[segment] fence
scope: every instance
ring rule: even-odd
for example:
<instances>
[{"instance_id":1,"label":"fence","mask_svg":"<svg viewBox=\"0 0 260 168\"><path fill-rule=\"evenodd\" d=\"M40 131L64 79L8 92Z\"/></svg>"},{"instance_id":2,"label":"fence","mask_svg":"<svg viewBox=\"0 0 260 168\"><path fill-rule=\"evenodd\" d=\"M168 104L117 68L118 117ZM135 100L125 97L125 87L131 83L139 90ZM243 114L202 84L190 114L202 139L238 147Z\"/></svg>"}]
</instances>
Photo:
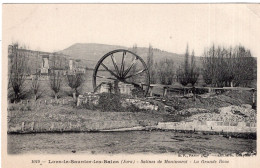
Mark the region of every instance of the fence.
<instances>
[{"instance_id":1,"label":"fence","mask_svg":"<svg viewBox=\"0 0 260 168\"><path fill-rule=\"evenodd\" d=\"M177 92L180 94L178 95L186 96L184 95L190 93L194 100L196 99L196 94L202 92L202 91L208 93L217 93L229 90L234 91L232 90L243 91L251 91L252 93L252 108L256 109L256 91L258 91L254 88L236 87L225 87L221 88L211 87L188 87L178 86L180 87L165 85L155 84L151 84L149 87L149 92L151 97L154 96L154 88L158 88L163 89L162 97L167 97L167 93L170 91L171 92ZM141 84L142 90L144 87L148 87L149 86L145 84Z\"/></svg>"},{"instance_id":2,"label":"fence","mask_svg":"<svg viewBox=\"0 0 260 168\"><path fill-rule=\"evenodd\" d=\"M20 100L20 102L8 103L10 104L25 105L32 105L30 104L39 105L43 105L54 104L58 104L65 105L70 103L71 102L73 101L66 99L59 99L56 101L52 99L47 99L49 100L45 99L41 99L39 100Z\"/></svg>"}]
</instances>

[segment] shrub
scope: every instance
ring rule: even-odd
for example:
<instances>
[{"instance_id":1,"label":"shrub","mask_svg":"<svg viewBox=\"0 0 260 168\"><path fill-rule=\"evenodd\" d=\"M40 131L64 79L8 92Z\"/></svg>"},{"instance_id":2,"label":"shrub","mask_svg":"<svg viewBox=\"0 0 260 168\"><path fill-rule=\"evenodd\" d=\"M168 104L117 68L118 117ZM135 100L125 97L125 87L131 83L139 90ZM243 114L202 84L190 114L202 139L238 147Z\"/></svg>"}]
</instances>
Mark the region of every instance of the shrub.
<instances>
[{"instance_id":1,"label":"shrub","mask_svg":"<svg viewBox=\"0 0 260 168\"><path fill-rule=\"evenodd\" d=\"M124 108L121 105L120 95L119 94L107 93L103 93L100 95L99 102L98 107L99 107L101 111L123 111Z\"/></svg>"}]
</instances>

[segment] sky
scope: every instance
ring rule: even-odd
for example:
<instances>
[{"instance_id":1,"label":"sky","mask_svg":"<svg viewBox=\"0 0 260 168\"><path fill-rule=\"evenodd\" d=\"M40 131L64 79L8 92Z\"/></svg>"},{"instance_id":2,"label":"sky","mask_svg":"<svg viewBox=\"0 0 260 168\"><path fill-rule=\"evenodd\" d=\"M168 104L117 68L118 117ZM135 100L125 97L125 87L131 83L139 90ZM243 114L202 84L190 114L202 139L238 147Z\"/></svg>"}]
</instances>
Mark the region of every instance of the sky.
<instances>
[{"instance_id":1,"label":"sky","mask_svg":"<svg viewBox=\"0 0 260 168\"><path fill-rule=\"evenodd\" d=\"M228 47L240 44L251 50L252 55L256 57L260 55L260 16L260 4L3 4L3 47L14 42L18 42L25 45L32 50L38 50L52 52L62 50L76 43L96 43L116 45L131 47L135 43L139 47L148 47L150 43L153 47L174 53L183 54L188 43L190 50L195 50L195 55L201 56L205 48L213 44Z\"/></svg>"}]
</instances>

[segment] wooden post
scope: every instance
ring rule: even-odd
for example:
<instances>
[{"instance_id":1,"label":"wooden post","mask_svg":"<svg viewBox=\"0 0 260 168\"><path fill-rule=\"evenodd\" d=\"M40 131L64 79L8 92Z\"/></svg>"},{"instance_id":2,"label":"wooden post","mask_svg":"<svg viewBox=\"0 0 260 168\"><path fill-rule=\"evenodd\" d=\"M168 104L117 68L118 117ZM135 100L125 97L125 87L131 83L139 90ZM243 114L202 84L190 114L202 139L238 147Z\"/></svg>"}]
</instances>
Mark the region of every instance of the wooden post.
<instances>
[{"instance_id":1,"label":"wooden post","mask_svg":"<svg viewBox=\"0 0 260 168\"><path fill-rule=\"evenodd\" d=\"M54 128L54 122L52 122L51 125L50 130L52 131Z\"/></svg>"},{"instance_id":2,"label":"wooden post","mask_svg":"<svg viewBox=\"0 0 260 168\"><path fill-rule=\"evenodd\" d=\"M164 87L163 90L163 97L166 97L167 95L167 91L168 87Z\"/></svg>"},{"instance_id":3,"label":"wooden post","mask_svg":"<svg viewBox=\"0 0 260 168\"><path fill-rule=\"evenodd\" d=\"M256 109L255 95L255 89L252 89L253 92L252 97L252 109Z\"/></svg>"},{"instance_id":4,"label":"wooden post","mask_svg":"<svg viewBox=\"0 0 260 168\"><path fill-rule=\"evenodd\" d=\"M141 85L142 90L144 90L144 87L143 89L144 85L142 82Z\"/></svg>"},{"instance_id":5,"label":"wooden post","mask_svg":"<svg viewBox=\"0 0 260 168\"><path fill-rule=\"evenodd\" d=\"M22 122L21 131L25 131L24 130L25 123L23 122Z\"/></svg>"},{"instance_id":6,"label":"wooden post","mask_svg":"<svg viewBox=\"0 0 260 168\"><path fill-rule=\"evenodd\" d=\"M76 101L76 92L73 92L73 100Z\"/></svg>"},{"instance_id":7,"label":"wooden post","mask_svg":"<svg viewBox=\"0 0 260 168\"><path fill-rule=\"evenodd\" d=\"M153 96L153 86L150 86L150 96Z\"/></svg>"},{"instance_id":8,"label":"wooden post","mask_svg":"<svg viewBox=\"0 0 260 168\"><path fill-rule=\"evenodd\" d=\"M71 130L72 126L71 122L69 122L69 130Z\"/></svg>"},{"instance_id":9,"label":"wooden post","mask_svg":"<svg viewBox=\"0 0 260 168\"><path fill-rule=\"evenodd\" d=\"M196 89L193 85L192 91L193 95L193 101L196 101Z\"/></svg>"},{"instance_id":10,"label":"wooden post","mask_svg":"<svg viewBox=\"0 0 260 168\"><path fill-rule=\"evenodd\" d=\"M31 125L31 131L35 130L34 129L34 122L32 122Z\"/></svg>"},{"instance_id":11,"label":"wooden post","mask_svg":"<svg viewBox=\"0 0 260 168\"><path fill-rule=\"evenodd\" d=\"M116 95L120 94L119 83L119 81L115 80L114 83L114 90ZM112 87L112 83L110 87L109 85L109 93L111 93L113 88Z\"/></svg>"}]
</instances>

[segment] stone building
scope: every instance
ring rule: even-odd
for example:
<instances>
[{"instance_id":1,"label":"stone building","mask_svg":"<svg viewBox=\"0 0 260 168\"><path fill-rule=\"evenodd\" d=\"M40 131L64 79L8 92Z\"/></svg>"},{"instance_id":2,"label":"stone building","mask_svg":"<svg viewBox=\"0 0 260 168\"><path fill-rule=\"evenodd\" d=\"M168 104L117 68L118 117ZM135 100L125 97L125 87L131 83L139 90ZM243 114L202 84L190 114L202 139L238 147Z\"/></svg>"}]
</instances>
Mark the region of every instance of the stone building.
<instances>
[{"instance_id":1,"label":"stone building","mask_svg":"<svg viewBox=\"0 0 260 168\"><path fill-rule=\"evenodd\" d=\"M42 55L42 60L41 71L40 69L41 74L48 74L49 72L49 67L50 69L49 64L49 55L45 54L46 55Z\"/></svg>"},{"instance_id":2,"label":"stone building","mask_svg":"<svg viewBox=\"0 0 260 168\"><path fill-rule=\"evenodd\" d=\"M97 87L96 92L101 93L115 93L115 83L113 82L103 82ZM127 84L122 82L118 82L118 87L120 94L132 95L132 91L134 88L134 86L130 84Z\"/></svg>"},{"instance_id":3,"label":"stone building","mask_svg":"<svg viewBox=\"0 0 260 168\"><path fill-rule=\"evenodd\" d=\"M68 73L72 74L77 73L86 73L86 69L84 67L81 63L80 60L78 60L70 59L69 62L69 68Z\"/></svg>"},{"instance_id":4,"label":"stone building","mask_svg":"<svg viewBox=\"0 0 260 168\"><path fill-rule=\"evenodd\" d=\"M18 48L18 45L9 45L8 48L8 65L10 66L12 62L14 55L15 54L19 54L19 56L24 56L27 63L28 69L28 75L36 74L36 73L40 72L40 75L47 76L50 72L51 68L52 69L56 71L62 71L62 73L66 74L65 69L67 71L69 63L67 59L69 57L68 56L61 53L54 53L38 51L31 50ZM55 62L58 58L60 62L58 67L56 67Z\"/></svg>"}]
</instances>

